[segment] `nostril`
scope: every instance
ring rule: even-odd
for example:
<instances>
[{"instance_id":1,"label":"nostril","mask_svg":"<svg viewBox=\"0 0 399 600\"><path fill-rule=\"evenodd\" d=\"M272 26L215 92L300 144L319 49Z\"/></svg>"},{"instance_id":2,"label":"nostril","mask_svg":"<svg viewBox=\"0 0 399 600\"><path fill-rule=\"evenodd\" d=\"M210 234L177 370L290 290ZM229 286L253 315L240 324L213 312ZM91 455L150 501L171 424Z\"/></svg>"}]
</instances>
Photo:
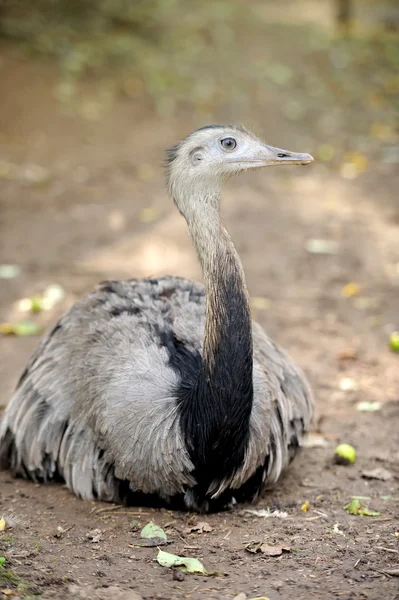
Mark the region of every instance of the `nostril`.
<instances>
[{"instance_id":1,"label":"nostril","mask_svg":"<svg viewBox=\"0 0 399 600\"><path fill-rule=\"evenodd\" d=\"M289 154L285 153L278 153L277 156L279 158L285 158L290 156Z\"/></svg>"}]
</instances>

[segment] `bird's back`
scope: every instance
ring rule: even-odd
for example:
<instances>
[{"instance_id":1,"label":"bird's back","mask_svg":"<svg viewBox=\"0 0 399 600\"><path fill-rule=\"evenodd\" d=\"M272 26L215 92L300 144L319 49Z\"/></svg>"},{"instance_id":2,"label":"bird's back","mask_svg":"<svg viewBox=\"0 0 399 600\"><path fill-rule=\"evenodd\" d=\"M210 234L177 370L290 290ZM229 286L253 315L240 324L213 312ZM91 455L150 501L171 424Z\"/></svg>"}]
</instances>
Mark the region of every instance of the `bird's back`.
<instances>
[{"instance_id":1,"label":"bird's back","mask_svg":"<svg viewBox=\"0 0 399 600\"><path fill-rule=\"evenodd\" d=\"M60 477L79 495L86 498L116 499L113 478L130 481L132 488L148 494L162 489L165 497L181 492L192 480L190 473L193 468L181 438L174 392L180 380L176 362L184 369L194 368L200 357L205 313L204 289L200 284L180 278L165 277L160 279L113 281L105 282L73 306L42 341L23 373L0 426L0 463L4 466L10 465L15 473L46 481Z\"/></svg>"},{"instance_id":2,"label":"bird's back","mask_svg":"<svg viewBox=\"0 0 399 600\"><path fill-rule=\"evenodd\" d=\"M14 473L40 481L63 479L69 488L82 498L124 501L132 490L169 500L185 495L185 507L201 508L187 491L195 486L194 467L181 430L178 399L180 383L195 379L201 365L205 318L205 294L202 284L180 278L167 277L159 279L108 281L80 300L63 316L40 344L23 373L0 426L0 466L11 467ZM254 353L254 396L248 447L244 463L233 478L215 482L211 495L220 496L231 488L242 488L242 493L234 493L239 500L251 499L266 481L274 482L289 462L311 417L312 397L305 378L288 357L269 338L257 323L253 323Z\"/></svg>"}]
</instances>

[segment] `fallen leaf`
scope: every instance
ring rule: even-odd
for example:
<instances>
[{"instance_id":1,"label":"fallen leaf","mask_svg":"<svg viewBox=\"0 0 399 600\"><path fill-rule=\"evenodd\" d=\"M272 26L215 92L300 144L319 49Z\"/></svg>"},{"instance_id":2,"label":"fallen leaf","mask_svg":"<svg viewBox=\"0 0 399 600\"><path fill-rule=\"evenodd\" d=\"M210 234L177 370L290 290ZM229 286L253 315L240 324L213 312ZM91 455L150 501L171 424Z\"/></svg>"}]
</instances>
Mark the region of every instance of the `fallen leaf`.
<instances>
[{"instance_id":1,"label":"fallen leaf","mask_svg":"<svg viewBox=\"0 0 399 600\"><path fill-rule=\"evenodd\" d=\"M268 556L280 556L284 552L290 552L290 547L284 544L280 544L273 546L268 544L257 542L250 542L245 549L249 552L254 554L259 553L264 554Z\"/></svg>"},{"instance_id":2,"label":"fallen leaf","mask_svg":"<svg viewBox=\"0 0 399 600\"><path fill-rule=\"evenodd\" d=\"M343 287L341 291L342 296L349 298L358 295L360 292L360 287L357 283L353 282L350 282Z\"/></svg>"},{"instance_id":3,"label":"fallen leaf","mask_svg":"<svg viewBox=\"0 0 399 600\"><path fill-rule=\"evenodd\" d=\"M159 551L157 557L157 562L162 566L169 568L179 566L185 567L188 573L197 573L206 574L206 570L202 564L198 559L192 558L182 557L160 550Z\"/></svg>"},{"instance_id":4,"label":"fallen leaf","mask_svg":"<svg viewBox=\"0 0 399 600\"><path fill-rule=\"evenodd\" d=\"M341 391L354 391L358 389L358 384L356 380L352 378L347 377L340 380L339 387Z\"/></svg>"},{"instance_id":5,"label":"fallen leaf","mask_svg":"<svg viewBox=\"0 0 399 600\"><path fill-rule=\"evenodd\" d=\"M0 333L4 335L14 335L19 337L28 336L38 335L42 330L41 326L35 322L29 321L23 321L25 322L13 323L7 323L9 322L0 323Z\"/></svg>"},{"instance_id":6,"label":"fallen leaf","mask_svg":"<svg viewBox=\"0 0 399 600\"><path fill-rule=\"evenodd\" d=\"M234 597L233 600L247 600L247 597L245 593L240 593Z\"/></svg>"},{"instance_id":7,"label":"fallen leaf","mask_svg":"<svg viewBox=\"0 0 399 600\"><path fill-rule=\"evenodd\" d=\"M287 513L283 511L274 510L276 511L271 511L268 509L245 509L240 513L244 515L246 514L250 514L258 517L269 518L275 518L284 519L288 517L288 513Z\"/></svg>"},{"instance_id":8,"label":"fallen leaf","mask_svg":"<svg viewBox=\"0 0 399 600\"><path fill-rule=\"evenodd\" d=\"M158 538L166 540L167 536L163 529L155 524L155 523L151 521L141 530L140 536L143 538Z\"/></svg>"},{"instance_id":9,"label":"fallen leaf","mask_svg":"<svg viewBox=\"0 0 399 600\"><path fill-rule=\"evenodd\" d=\"M339 524L337 523L335 523L332 532L335 533L345 537L345 535L343 531L339 529Z\"/></svg>"},{"instance_id":10,"label":"fallen leaf","mask_svg":"<svg viewBox=\"0 0 399 600\"><path fill-rule=\"evenodd\" d=\"M151 547L169 544L166 533L165 534L164 530L151 521L143 528L140 534L141 538L145 539L145 542L138 545L142 546Z\"/></svg>"},{"instance_id":11,"label":"fallen leaf","mask_svg":"<svg viewBox=\"0 0 399 600\"><path fill-rule=\"evenodd\" d=\"M311 501L307 500L302 504L301 509L304 512L308 512L310 506L310 502Z\"/></svg>"},{"instance_id":12,"label":"fallen leaf","mask_svg":"<svg viewBox=\"0 0 399 600\"><path fill-rule=\"evenodd\" d=\"M338 243L334 240L314 239L308 239L305 245L305 249L310 253L314 254L329 255L333 255L338 253L339 249Z\"/></svg>"},{"instance_id":13,"label":"fallen leaf","mask_svg":"<svg viewBox=\"0 0 399 600\"><path fill-rule=\"evenodd\" d=\"M337 358L342 361L347 360L356 360L357 356L357 352L356 348L350 347L345 347L347 348L342 348L337 354Z\"/></svg>"},{"instance_id":14,"label":"fallen leaf","mask_svg":"<svg viewBox=\"0 0 399 600\"><path fill-rule=\"evenodd\" d=\"M201 533L205 533L212 532L213 528L206 522L200 522L198 523L185 529L183 533L190 533L194 532Z\"/></svg>"},{"instance_id":15,"label":"fallen leaf","mask_svg":"<svg viewBox=\"0 0 399 600\"><path fill-rule=\"evenodd\" d=\"M92 542L90 543L98 543L101 541L102 537L102 531L99 529L95 529L87 533L86 534L86 538Z\"/></svg>"},{"instance_id":16,"label":"fallen leaf","mask_svg":"<svg viewBox=\"0 0 399 600\"><path fill-rule=\"evenodd\" d=\"M0 264L0 279L12 279L18 277L21 272L21 268L17 265L9 264Z\"/></svg>"},{"instance_id":17,"label":"fallen leaf","mask_svg":"<svg viewBox=\"0 0 399 600\"><path fill-rule=\"evenodd\" d=\"M383 573L387 574L391 576L394 576L399 577L399 569L385 569L384 568Z\"/></svg>"},{"instance_id":18,"label":"fallen leaf","mask_svg":"<svg viewBox=\"0 0 399 600\"><path fill-rule=\"evenodd\" d=\"M310 448L327 447L330 445L330 441L328 441L326 437L320 434L314 433L308 433L304 435L301 446L305 448Z\"/></svg>"},{"instance_id":19,"label":"fallen leaf","mask_svg":"<svg viewBox=\"0 0 399 600\"><path fill-rule=\"evenodd\" d=\"M393 478L393 474L388 470L382 467L378 467L372 470L362 471L360 475L364 478L369 479L374 479L383 481L387 481Z\"/></svg>"},{"instance_id":20,"label":"fallen leaf","mask_svg":"<svg viewBox=\"0 0 399 600\"><path fill-rule=\"evenodd\" d=\"M280 544L275 546L273 546L266 544L262 544L260 547L260 552L265 555L273 557L275 556L279 556L284 553L282 552L287 552L287 553L291 551L290 547L284 544Z\"/></svg>"},{"instance_id":21,"label":"fallen leaf","mask_svg":"<svg viewBox=\"0 0 399 600\"><path fill-rule=\"evenodd\" d=\"M6 526L6 522L4 518L2 518L4 517L0 518L0 532L3 532L5 530Z\"/></svg>"},{"instance_id":22,"label":"fallen leaf","mask_svg":"<svg viewBox=\"0 0 399 600\"><path fill-rule=\"evenodd\" d=\"M52 284L46 288L42 295L34 295L30 297L24 298L19 301L18 306L21 311L26 312L38 313L44 310L50 310L65 297L64 289L60 286L56 284Z\"/></svg>"},{"instance_id":23,"label":"fallen leaf","mask_svg":"<svg viewBox=\"0 0 399 600\"><path fill-rule=\"evenodd\" d=\"M379 402L375 401L371 402L365 401L357 403L356 408L358 411L363 412L375 412L381 410L382 406L383 405Z\"/></svg>"},{"instance_id":24,"label":"fallen leaf","mask_svg":"<svg viewBox=\"0 0 399 600\"><path fill-rule=\"evenodd\" d=\"M351 502L344 506L344 508L349 514L356 515L368 516L372 517L376 517L380 516L380 512L370 510L361 497L356 497Z\"/></svg>"}]
</instances>

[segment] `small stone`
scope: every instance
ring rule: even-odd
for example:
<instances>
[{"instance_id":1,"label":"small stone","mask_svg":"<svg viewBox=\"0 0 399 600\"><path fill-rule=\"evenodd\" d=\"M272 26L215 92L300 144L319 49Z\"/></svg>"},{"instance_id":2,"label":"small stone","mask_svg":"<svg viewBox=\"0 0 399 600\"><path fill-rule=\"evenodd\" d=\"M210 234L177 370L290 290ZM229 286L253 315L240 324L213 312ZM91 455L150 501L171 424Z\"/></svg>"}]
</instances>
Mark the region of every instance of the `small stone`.
<instances>
[{"instance_id":1,"label":"small stone","mask_svg":"<svg viewBox=\"0 0 399 600\"><path fill-rule=\"evenodd\" d=\"M284 583L282 581L278 580L271 583L271 587L277 591L279 591L284 585Z\"/></svg>"},{"instance_id":2,"label":"small stone","mask_svg":"<svg viewBox=\"0 0 399 600\"><path fill-rule=\"evenodd\" d=\"M173 572L172 579L181 582L185 580L185 574L179 569L174 569Z\"/></svg>"}]
</instances>

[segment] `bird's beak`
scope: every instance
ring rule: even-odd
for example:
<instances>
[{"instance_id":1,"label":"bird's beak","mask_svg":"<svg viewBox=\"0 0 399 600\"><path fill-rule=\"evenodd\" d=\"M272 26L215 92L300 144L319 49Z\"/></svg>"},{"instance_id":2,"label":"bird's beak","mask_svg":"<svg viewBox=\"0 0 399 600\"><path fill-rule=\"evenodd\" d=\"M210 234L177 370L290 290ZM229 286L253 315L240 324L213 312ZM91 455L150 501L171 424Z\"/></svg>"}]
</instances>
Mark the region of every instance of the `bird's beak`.
<instances>
[{"instance_id":1,"label":"bird's beak","mask_svg":"<svg viewBox=\"0 0 399 600\"><path fill-rule=\"evenodd\" d=\"M304 153L295 153L290 151L269 146L265 146L265 165L281 164L294 165L306 165L311 163L315 160L313 158L310 154Z\"/></svg>"}]
</instances>

